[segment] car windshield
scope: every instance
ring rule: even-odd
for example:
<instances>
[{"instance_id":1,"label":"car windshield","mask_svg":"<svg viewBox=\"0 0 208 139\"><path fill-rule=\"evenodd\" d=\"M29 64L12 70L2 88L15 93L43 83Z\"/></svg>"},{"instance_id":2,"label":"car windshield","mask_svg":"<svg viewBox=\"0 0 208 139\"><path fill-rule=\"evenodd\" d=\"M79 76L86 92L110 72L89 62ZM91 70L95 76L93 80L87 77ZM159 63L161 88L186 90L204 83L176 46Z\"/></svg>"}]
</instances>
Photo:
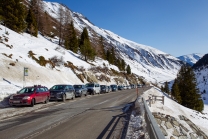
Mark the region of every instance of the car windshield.
<instances>
[{"instance_id":1,"label":"car windshield","mask_svg":"<svg viewBox=\"0 0 208 139\"><path fill-rule=\"evenodd\" d=\"M74 85L74 88L78 88L78 89L83 87L81 86L83 85Z\"/></svg>"},{"instance_id":2,"label":"car windshield","mask_svg":"<svg viewBox=\"0 0 208 139\"><path fill-rule=\"evenodd\" d=\"M22 94L26 93L29 94L34 92L35 88L33 87L26 87L28 88L24 88L19 91L18 94Z\"/></svg>"},{"instance_id":3,"label":"car windshield","mask_svg":"<svg viewBox=\"0 0 208 139\"><path fill-rule=\"evenodd\" d=\"M53 86L50 90L64 90L66 86L67 85L57 85Z\"/></svg>"},{"instance_id":4,"label":"car windshield","mask_svg":"<svg viewBox=\"0 0 208 139\"><path fill-rule=\"evenodd\" d=\"M94 84L86 84L86 87L94 87Z\"/></svg>"},{"instance_id":5,"label":"car windshield","mask_svg":"<svg viewBox=\"0 0 208 139\"><path fill-rule=\"evenodd\" d=\"M102 88L106 88L106 86L104 85L99 86Z\"/></svg>"}]
</instances>

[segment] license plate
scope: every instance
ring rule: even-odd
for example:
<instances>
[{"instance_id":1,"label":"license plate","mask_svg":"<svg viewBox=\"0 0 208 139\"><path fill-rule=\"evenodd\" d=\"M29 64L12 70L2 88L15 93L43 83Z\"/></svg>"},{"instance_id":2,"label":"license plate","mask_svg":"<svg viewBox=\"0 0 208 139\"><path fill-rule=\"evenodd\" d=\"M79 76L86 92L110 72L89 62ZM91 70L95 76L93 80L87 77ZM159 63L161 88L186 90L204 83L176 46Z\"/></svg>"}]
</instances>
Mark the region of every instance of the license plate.
<instances>
[{"instance_id":1,"label":"license plate","mask_svg":"<svg viewBox=\"0 0 208 139\"><path fill-rule=\"evenodd\" d=\"M20 103L20 101L16 100L14 100L13 103Z\"/></svg>"}]
</instances>

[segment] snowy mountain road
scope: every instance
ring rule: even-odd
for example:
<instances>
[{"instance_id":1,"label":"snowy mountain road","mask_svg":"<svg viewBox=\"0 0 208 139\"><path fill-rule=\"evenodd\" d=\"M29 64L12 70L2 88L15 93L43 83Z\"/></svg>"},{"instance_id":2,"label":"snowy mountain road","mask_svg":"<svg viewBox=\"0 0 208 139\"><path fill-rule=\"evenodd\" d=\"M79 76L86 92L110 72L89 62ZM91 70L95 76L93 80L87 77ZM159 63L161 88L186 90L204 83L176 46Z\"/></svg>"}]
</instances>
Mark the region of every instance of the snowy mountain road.
<instances>
[{"instance_id":1,"label":"snowy mountain road","mask_svg":"<svg viewBox=\"0 0 208 139\"><path fill-rule=\"evenodd\" d=\"M48 138L52 139L54 138L58 139L58 138L62 139L67 138L74 139L74 138L78 139L89 138L87 139L104 138L108 138L117 137L121 135L123 127L123 122L125 122L125 116L122 109L125 105L129 103L134 102L137 96L135 88L130 90L127 90L112 92L105 94L84 97L73 100L66 101L65 103L60 102L53 106L51 106L31 112L25 114L18 117L14 118L7 119L0 121L0 138L2 139L31 138L44 139ZM143 89L139 89L139 93L145 90Z\"/></svg>"}]
</instances>

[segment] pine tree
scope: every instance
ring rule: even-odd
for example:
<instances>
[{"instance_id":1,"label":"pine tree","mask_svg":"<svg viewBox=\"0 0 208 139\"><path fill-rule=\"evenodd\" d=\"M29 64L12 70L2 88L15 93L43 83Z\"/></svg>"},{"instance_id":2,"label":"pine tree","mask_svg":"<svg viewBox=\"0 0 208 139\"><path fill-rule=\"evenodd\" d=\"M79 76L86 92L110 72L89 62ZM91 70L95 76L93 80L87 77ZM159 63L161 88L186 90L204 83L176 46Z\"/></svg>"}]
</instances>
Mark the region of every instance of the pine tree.
<instances>
[{"instance_id":1,"label":"pine tree","mask_svg":"<svg viewBox=\"0 0 208 139\"><path fill-rule=\"evenodd\" d=\"M116 65L116 61L115 50L113 46L111 49L111 55L112 59L111 63L115 65Z\"/></svg>"},{"instance_id":2,"label":"pine tree","mask_svg":"<svg viewBox=\"0 0 208 139\"><path fill-rule=\"evenodd\" d=\"M26 18L27 26L27 32L36 37L37 37L38 32L37 23L33 12L31 8L30 8L28 12L28 14Z\"/></svg>"},{"instance_id":3,"label":"pine tree","mask_svg":"<svg viewBox=\"0 0 208 139\"><path fill-rule=\"evenodd\" d=\"M176 99L178 103L181 104L181 100L182 102L179 89L177 81L177 79L175 79L174 83L171 89L171 94L175 99L175 101Z\"/></svg>"},{"instance_id":4,"label":"pine tree","mask_svg":"<svg viewBox=\"0 0 208 139\"><path fill-rule=\"evenodd\" d=\"M25 20L26 14L26 8L23 4L23 0L1 0L0 3L0 15L2 16L2 20L3 20L5 26L17 32L23 32L26 26Z\"/></svg>"},{"instance_id":5,"label":"pine tree","mask_svg":"<svg viewBox=\"0 0 208 139\"><path fill-rule=\"evenodd\" d=\"M101 35L99 39L99 43L100 49L101 49L100 54L103 59L106 59L104 46L103 37Z\"/></svg>"},{"instance_id":6,"label":"pine tree","mask_svg":"<svg viewBox=\"0 0 208 139\"><path fill-rule=\"evenodd\" d=\"M126 68L127 74L131 74L131 69L129 65L127 65L127 70Z\"/></svg>"},{"instance_id":7,"label":"pine tree","mask_svg":"<svg viewBox=\"0 0 208 139\"><path fill-rule=\"evenodd\" d=\"M0 7L0 22L1 23L3 19L3 17L1 13L3 12L2 9L2 7ZM1 2L0 1L0 3L1 3Z\"/></svg>"},{"instance_id":8,"label":"pine tree","mask_svg":"<svg viewBox=\"0 0 208 139\"><path fill-rule=\"evenodd\" d=\"M59 38L59 45L62 45L63 37L63 31L64 17L64 11L62 5L60 4L58 11L59 25L58 24Z\"/></svg>"},{"instance_id":9,"label":"pine tree","mask_svg":"<svg viewBox=\"0 0 208 139\"><path fill-rule=\"evenodd\" d=\"M124 60L122 59L121 63L121 67L124 72L126 65L126 64Z\"/></svg>"},{"instance_id":10,"label":"pine tree","mask_svg":"<svg viewBox=\"0 0 208 139\"><path fill-rule=\"evenodd\" d=\"M168 95L170 93L168 83L166 80L164 90Z\"/></svg>"},{"instance_id":11,"label":"pine tree","mask_svg":"<svg viewBox=\"0 0 208 139\"><path fill-rule=\"evenodd\" d=\"M110 55L110 51L108 49L106 52L106 59L109 63Z\"/></svg>"},{"instance_id":12,"label":"pine tree","mask_svg":"<svg viewBox=\"0 0 208 139\"><path fill-rule=\"evenodd\" d=\"M85 61L89 60L87 59L93 60L95 59L95 55L96 55L95 51L92 47L89 39L88 32L86 28L84 28L82 34L81 33L80 43L79 48L80 46L80 51L83 56Z\"/></svg>"},{"instance_id":13,"label":"pine tree","mask_svg":"<svg viewBox=\"0 0 208 139\"><path fill-rule=\"evenodd\" d=\"M181 99L181 104L186 107L199 111L202 111L203 109L203 102L200 98L199 91L197 87L197 85L195 75L193 71L190 66L183 65L180 70L177 76L177 80L180 93Z\"/></svg>"},{"instance_id":14,"label":"pine tree","mask_svg":"<svg viewBox=\"0 0 208 139\"><path fill-rule=\"evenodd\" d=\"M45 11L42 17L40 17L39 26L38 27L41 32L45 35L46 35L50 36L54 34L51 34L52 26L52 25L49 14Z\"/></svg>"},{"instance_id":15,"label":"pine tree","mask_svg":"<svg viewBox=\"0 0 208 139\"><path fill-rule=\"evenodd\" d=\"M36 19L35 23L36 21L35 25L36 23L37 30L41 30L42 29L42 25L43 23L42 22L44 21L40 21L43 19L41 17L42 15L40 11L45 11L43 9L42 0L31 0L30 3L30 7L34 15L35 20Z\"/></svg>"},{"instance_id":16,"label":"pine tree","mask_svg":"<svg viewBox=\"0 0 208 139\"><path fill-rule=\"evenodd\" d=\"M77 53L78 49L78 41L75 29L73 23L73 21L70 21L72 22L68 25L67 30L65 42L65 45L66 49L70 50L76 53Z\"/></svg>"},{"instance_id":17,"label":"pine tree","mask_svg":"<svg viewBox=\"0 0 208 139\"><path fill-rule=\"evenodd\" d=\"M164 88L165 87L161 86L161 91L164 92Z\"/></svg>"}]
</instances>

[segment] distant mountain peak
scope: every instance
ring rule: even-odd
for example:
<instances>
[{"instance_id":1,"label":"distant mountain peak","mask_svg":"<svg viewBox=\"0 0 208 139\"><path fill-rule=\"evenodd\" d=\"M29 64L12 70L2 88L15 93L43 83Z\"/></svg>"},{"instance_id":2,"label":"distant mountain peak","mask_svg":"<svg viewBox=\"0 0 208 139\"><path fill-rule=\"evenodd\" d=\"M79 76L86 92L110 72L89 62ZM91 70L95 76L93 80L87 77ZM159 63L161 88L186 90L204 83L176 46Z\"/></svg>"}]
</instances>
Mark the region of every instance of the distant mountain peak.
<instances>
[{"instance_id":1,"label":"distant mountain peak","mask_svg":"<svg viewBox=\"0 0 208 139\"><path fill-rule=\"evenodd\" d=\"M192 66L200 59L204 56L204 54L198 53L192 53L194 54L190 54L177 57L179 59L182 61L183 61L188 64Z\"/></svg>"}]
</instances>

